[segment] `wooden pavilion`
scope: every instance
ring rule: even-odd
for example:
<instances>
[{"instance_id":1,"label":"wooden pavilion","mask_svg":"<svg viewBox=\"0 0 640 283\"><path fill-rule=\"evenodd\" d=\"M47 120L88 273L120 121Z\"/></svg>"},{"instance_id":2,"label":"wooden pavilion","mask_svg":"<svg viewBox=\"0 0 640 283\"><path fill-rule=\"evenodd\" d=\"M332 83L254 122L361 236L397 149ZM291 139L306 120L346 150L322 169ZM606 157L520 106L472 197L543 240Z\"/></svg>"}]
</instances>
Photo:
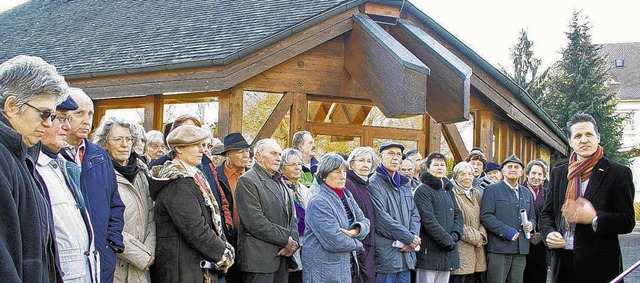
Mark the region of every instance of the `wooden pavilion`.
<instances>
[{"instance_id":1,"label":"wooden pavilion","mask_svg":"<svg viewBox=\"0 0 640 283\"><path fill-rule=\"evenodd\" d=\"M330 152L333 143L346 143L350 146L375 146L386 139L399 140L425 154L440 149L445 142L456 162L467 156L469 146L481 146L490 159L500 161L514 152L526 162L539 157L566 156L568 148L564 134L521 88L428 16L409 1L366 1L362 0L184 1L159 1L32 1L0 14L0 62L19 54L37 55L54 64L72 86L80 87L95 100L96 108L95 123L108 111L114 109L144 109L143 125L148 129L162 129L167 105L217 102L216 133L220 138L230 132L242 132L256 140L278 134L290 138L295 131L310 130L316 137L328 140L320 146ZM246 111L247 98L274 97L278 98L272 103L259 101L262 107L268 108L267 115L250 116ZM457 122L472 121L473 145L465 144ZM247 123L260 118L260 128L248 134ZM384 115L382 124L373 118L377 112Z\"/></svg>"}]
</instances>

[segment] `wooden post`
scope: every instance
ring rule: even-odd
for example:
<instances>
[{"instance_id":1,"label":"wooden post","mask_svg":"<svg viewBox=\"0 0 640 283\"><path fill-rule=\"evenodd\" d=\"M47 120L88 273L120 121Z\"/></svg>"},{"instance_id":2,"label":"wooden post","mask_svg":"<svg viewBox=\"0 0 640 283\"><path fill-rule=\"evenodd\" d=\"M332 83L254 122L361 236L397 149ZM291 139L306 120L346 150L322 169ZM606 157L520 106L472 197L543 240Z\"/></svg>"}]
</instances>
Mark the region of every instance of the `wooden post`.
<instances>
[{"instance_id":1,"label":"wooden post","mask_svg":"<svg viewBox=\"0 0 640 283\"><path fill-rule=\"evenodd\" d=\"M425 128L427 128L427 152L422 156L426 156L430 153L435 152L440 152L441 146L441 125L437 123L434 119L427 115L424 116L428 119L428 123L425 123Z\"/></svg>"},{"instance_id":2,"label":"wooden post","mask_svg":"<svg viewBox=\"0 0 640 283\"><path fill-rule=\"evenodd\" d=\"M491 141L493 134L493 119L491 111L485 110L480 110L476 112L474 123L474 145L481 148L485 152L485 156L492 156L492 152Z\"/></svg>"},{"instance_id":3,"label":"wooden post","mask_svg":"<svg viewBox=\"0 0 640 283\"><path fill-rule=\"evenodd\" d=\"M306 129L307 116L308 106L308 101L305 93L291 93L293 96L293 102L290 113L290 126L289 141L289 145L291 145L292 138L294 133L301 131Z\"/></svg>"},{"instance_id":4,"label":"wooden post","mask_svg":"<svg viewBox=\"0 0 640 283\"><path fill-rule=\"evenodd\" d=\"M227 92L222 92L219 97L218 138L223 139L228 134L234 132L241 132L242 128L243 95L244 90L240 88L234 88Z\"/></svg>"},{"instance_id":5,"label":"wooden post","mask_svg":"<svg viewBox=\"0 0 640 283\"><path fill-rule=\"evenodd\" d=\"M144 110L144 127L146 131L153 130L157 130L162 132L163 124L164 104L161 95L154 95L145 97Z\"/></svg>"}]
</instances>

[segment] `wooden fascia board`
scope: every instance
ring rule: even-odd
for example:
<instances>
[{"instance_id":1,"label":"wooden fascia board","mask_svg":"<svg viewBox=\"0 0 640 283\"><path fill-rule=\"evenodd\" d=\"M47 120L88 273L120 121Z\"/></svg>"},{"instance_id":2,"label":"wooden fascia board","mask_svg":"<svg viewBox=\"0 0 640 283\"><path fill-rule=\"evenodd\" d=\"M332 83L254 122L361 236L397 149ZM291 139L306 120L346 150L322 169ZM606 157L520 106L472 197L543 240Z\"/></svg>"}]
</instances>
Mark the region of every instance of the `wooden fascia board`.
<instances>
[{"instance_id":1,"label":"wooden fascia board","mask_svg":"<svg viewBox=\"0 0 640 283\"><path fill-rule=\"evenodd\" d=\"M498 106L501 110L505 112L508 117L533 133L541 140L551 147L566 155L568 150L567 146L562 140L562 139L554 135L552 130L544 123L533 113L524 107L524 105L515 105L514 102L515 98L510 99L504 96L475 73L471 77L471 85L477 89L481 93Z\"/></svg>"},{"instance_id":2,"label":"wooden fascia board","mask_svg":"<svg viewBox=\"0 0 640 283\"><path fill-rule=\"evenodd\" d=\"M149 73L87 79L69 80L69 83L73 86L81 88L94 99L105 99L169 93L186 93L216 91L228 89L281 63L351 30L353 26L352 21L352 15L359 12L357 8L353 8L323 21L314 26L301 31L273 44L227 66L223 66L173 71L161 71Z\"/></svg>"},{"instance_id":3,"label":"wooden fascia board","mask_svg":"<svg viewBox=\"0 0 640 283\"><path fill-rule=\"evenodd\" d=\"M404 20L399 20L398 25L391 29L391 35L393 36L430 68L431 72L427 80L428 87L429 86L426 106L428 114L439 123L452 123L469 120L470 79L472 74L472 69L459 58L426 32L415 25Z\"/></svg>"},{"instance_id":4,"label":"wooden fascia board","mask_svg":"<svg viewBox=\"0 0 640 283\"><path fill-rule=\"evenodd\" d=\"M373 100L386 117L399 117L424 114L426 110L427 77L430 69L370 18L363 14L355 14L353 18L353 29L347 39L345 50L344 66L351 76Z\"/></svg>"}]
</instances>

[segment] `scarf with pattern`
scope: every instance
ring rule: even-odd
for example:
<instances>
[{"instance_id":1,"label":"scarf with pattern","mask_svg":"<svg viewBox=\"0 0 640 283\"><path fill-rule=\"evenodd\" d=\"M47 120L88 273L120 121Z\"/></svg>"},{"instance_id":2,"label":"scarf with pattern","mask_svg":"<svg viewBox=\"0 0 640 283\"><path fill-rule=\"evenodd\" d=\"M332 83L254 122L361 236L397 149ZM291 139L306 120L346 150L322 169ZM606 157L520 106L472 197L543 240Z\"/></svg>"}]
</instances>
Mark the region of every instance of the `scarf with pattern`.
<instances>
[{"instance_id":1,"label":"scarf with pattern","mask_svg":"<svg viewBox=\"0 0 640 283\"><path fill-rule=\"evenodd\" d=\"M588 158L580 160L577 159L577 155L575 151L571 154L568 167L568 185L565 198L565 203L569 200L576 200L581 194L581 184L584 180L588 180L592 176L592 171L597 162L603 157L603 149L599 144L596 152Z\"/></svg>"}]
</instances>

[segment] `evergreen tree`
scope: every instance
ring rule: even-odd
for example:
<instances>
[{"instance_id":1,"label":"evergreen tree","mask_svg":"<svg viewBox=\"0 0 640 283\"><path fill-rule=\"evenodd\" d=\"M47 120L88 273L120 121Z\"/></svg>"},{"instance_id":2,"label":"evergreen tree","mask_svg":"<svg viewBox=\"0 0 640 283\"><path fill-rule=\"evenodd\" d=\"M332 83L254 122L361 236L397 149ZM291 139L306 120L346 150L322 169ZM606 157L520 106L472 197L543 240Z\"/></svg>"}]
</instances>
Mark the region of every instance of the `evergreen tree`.
<instances>
[{"instance_id":1,"label":"evergreen tree","mask_svg":"<svg viewBox=\"0 0 640 283\"><path fill-rule=\"evenodd\" d=\"M514 72L513 76L509 75L513 80L525 90L529 91L537 78L537 72L541 62L539 58L534 57L533 45L533 41L529 40L526 29L522 29L520 32L520 36L517 44L510 48L511 53L510 57L512 60Z\"/></svg>"},{"instance_id":2,"label":"evergreen tree","mask_svg":"<svg viewBox=\"0 0 640 283\"><path fill-rule=\"evenodd\" d=\"M569 117L575 113L582 112L592 115L596 119L601 137L601 142L606 156L624 164L628 163L626 155L617 151L621 145L622 124L624 117L614 113L617 104L617 100L614 93L608 91L607 78L608 80L606 58L598 53L601 47L591 42L590 25L586 18L582 16L580 12L574 12L567 34L568 44L562 51L562 59L552 67L550 73L543 83L544 92L539 102L543 108L557 125L564 127Z\"/></svg>"}]
</instances>

